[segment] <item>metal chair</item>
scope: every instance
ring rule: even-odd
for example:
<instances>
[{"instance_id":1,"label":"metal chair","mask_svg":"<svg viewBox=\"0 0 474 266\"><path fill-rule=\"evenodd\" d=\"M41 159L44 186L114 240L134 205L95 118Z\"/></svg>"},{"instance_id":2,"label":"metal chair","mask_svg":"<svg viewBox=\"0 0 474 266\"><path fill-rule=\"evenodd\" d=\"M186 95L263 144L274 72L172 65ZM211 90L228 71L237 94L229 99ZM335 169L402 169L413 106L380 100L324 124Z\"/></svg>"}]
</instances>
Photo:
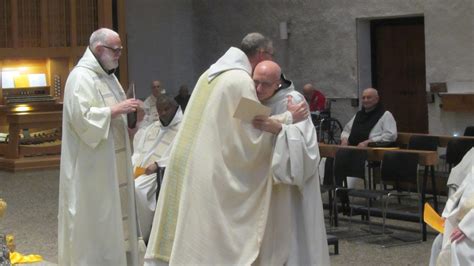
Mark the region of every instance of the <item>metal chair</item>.
<instances>
[{"instance_id":1,"label":"metal chair","mask_svg":"<svg viewBox=\"0 0 474 266\"><path fill-rule=\"evenodd\" d=\"M367 158L367 152L364 150L355 149L351 148L341 148L337 150L334 161L334 178L336 187L335 192L333 203L334 212L334 225L338 227L338 200L337 202L338 194L341 198L341 203L343 207L349 207L349 200L347 196L347 191L349 190L347 187L347 178L348 176L362 179L364 183L364 187L366 188L365 170Z\"/></svg>"},{"instance_id":2,"label":"metal chair","mask_svg":"<svg viewBox=\"0 0 474 266\"><path fill-rule=\"evenodd\" d=\"M326 158L325 163L323 180L321 186L320 184L320 188L321 194L326 193L328 193L328 197L329 215L330 225L333 225L334 221L334 217L333 210L332 205L333 207L334 190L335 192L336 187L334 179L334 175L333 171L334 167L334 158Z\"/></svg>"},{"instance_id":3,"label":"metal chair","mask_svg":"<svg viewBox=\"0 0 474 266\"><path fill-rule=\"evenodd\" d=\"M165 170L167 168L163 167L159 167L157 168L156 177L157 186L156 197L157 202L158 200L159 194L163 181Z\"/></svg>"},{"instance_id":4,"label":"metal chair","mask_svg":"<svg viewBox=\"0 0 474 266\"><path fill-rule=\"evenodd\" d=\"M452 139L448 142L446 150L446 163L448 164L449 172L451 172L452 167L456 166L462 159L467 152L473 147L474 147L474 141L472 140L460 139Z\"/></svg>"},{"instance_id":5,"label":"metal chair","mask_svg":"<svg viewBox=\"0 0 474 266\"><path fill-rule=\"evenodd\" d=\"M382 190L360 189L355 189L349 190L348 195L350 197L364 198L367 202L367 213L369 225L369 233L372 233L370 217L371 206L370 201L378 200L382 200L382 235L385 236L385 224L389 198L392 196L405 197L410 195L403 192L400 185L402 183L415 186L419 196L420 188L418 184L418 155L413 153L407 153L395 151L388 151L384 153L383 160L381 164L381 181L382 185L389 183L393 184L393 190ZM420 225L422 225L421 214L421 195L419 198L419 203ZM352 222L352 207L350 217Z\"/></svg>"},{"instance_id":6,"label":"metal chair","mask_svg":"<svg viewBox=\"0 0 474 266\"><path fill-rule=\"evenodd\" d=\"M437 151L439 143L439 137L433 136L412 135L410 138L408 145L408 149L421 150L433 151Z\"/></svg>"},{"instance_id":7,"label":"metal chair","mask_svg":"<svg viewBox=\"0 0 474 266\"><path fill-rule=\"evenodd\" d=\"M474 126L470 126L466 127L464 132L464 136L474 136Z\"/></svg>"},{"instance_id":8,"label":"metal chair","mask_svg":"<svg viewBox=\"0 0 474 266\"><path fill-rule=\"evenodd\" d=\"M438 150L439 142L439 137L434 136L412 135L410 138L407 149L417 150L436 151ZM438 208L438 197L437 199L438 192L436 186L436 179L433 174L431 180L431 187L433 195L435 209L437 210ZM425 166L425 171L427 171L429 166ZM434 171L434 166L431 166L431 171Z\"/></svg>"}]
</instances>

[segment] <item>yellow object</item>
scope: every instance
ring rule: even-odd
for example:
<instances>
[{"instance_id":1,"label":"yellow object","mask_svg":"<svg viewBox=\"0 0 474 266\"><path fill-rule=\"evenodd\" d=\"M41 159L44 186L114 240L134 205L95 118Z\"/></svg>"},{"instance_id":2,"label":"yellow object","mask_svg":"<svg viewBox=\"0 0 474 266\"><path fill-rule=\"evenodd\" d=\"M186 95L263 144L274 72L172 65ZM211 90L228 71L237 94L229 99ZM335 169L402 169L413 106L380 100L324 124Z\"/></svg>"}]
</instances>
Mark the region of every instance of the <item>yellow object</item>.
<instances>
[{"instance_id":1,"label":"yellow object","mask_svg":"<svg viewBox=\"0 0 474 266\"><path fill-rule=\"evenodd\" d=\"M444 233L444 221L440 215L427 203L425 203L424 207L423 220L431 227L437 231L441 233Z\"/></svg>"},{"instance_id":2,"label":"yellow object","mask_svg":"<svg viewBox=\"0 0 474 266\"><path fill-rule=\"evenodd\" d=\"M12 252L11 254L10 252L10 260L12 265L20 263L33 263L43 261L43 260L42 256L33 254L29 255L23 255L20 253L16 252Z\"/></svg>"},{"instance_id":3,"label":"yellow object","mask_svg":"<svg viewBox=\"0 0 474 266\"><path fill-rule=\"evenodd\" d=\"M10 234L9 234L7 235L6 236L6 244L10 252L14 252L16 247L14 243L14 236Z\"/></svg>"},{"instance_id":4,"label":"yellow object","mask_svg":"<svg viewBox=\"0 0 474 266\"><path fill-rule=\"evenodd\" d=\"M136 167L134 173L134 177L136 178L141 175L145 174L145 172L146 168L138 167Z\"/></svg>"},{"instance_id":5,"label":"yellow object","mask_svg":"<svg viewBox=\"0 0 474 266\"><path fill-rule=\"evenodd\" d=\"M0 218L2 218L6 210L7 206L6 202L4 201L2 200L4 199L0 199Z\"/></svg>"},{"instance_id":6,"label":"yellow object","mask_svg":"<svg viewBox=\"0 0 474 266\"><path fill-rule=\"evenodd\" d=\"M25 74L21 74L15 77L14 76L14 80L15 88L26 88L30 86L28 76Z\"/></svg>"}]
</instances>

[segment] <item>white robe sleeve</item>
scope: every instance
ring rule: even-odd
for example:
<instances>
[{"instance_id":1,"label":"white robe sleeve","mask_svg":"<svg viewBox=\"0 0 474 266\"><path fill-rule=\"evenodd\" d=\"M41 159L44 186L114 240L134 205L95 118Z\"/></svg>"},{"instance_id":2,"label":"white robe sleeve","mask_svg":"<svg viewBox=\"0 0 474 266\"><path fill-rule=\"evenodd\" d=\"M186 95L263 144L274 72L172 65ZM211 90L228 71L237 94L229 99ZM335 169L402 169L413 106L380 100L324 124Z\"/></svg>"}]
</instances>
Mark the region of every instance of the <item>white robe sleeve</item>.
<instances>
[{"instance_id":1,"label":"white robe sleeve","mask_svg":"<svg viewBox=\"0 0 474 266\"><path fill-rule=\"evenodd\" d=\"M355 116L353 116L351 120L345 125L342 133L341 134L341 139L348 139L350 135L352 128L353 123L355 118Z\"/></svg>"},{"instance_id":2,"label":"white robe sleeve","mask_svg":"<svg viewBox=\"0 0 474 266\"><path fill-rule=\"evenodd\" d=\"M275 148L272 163L272 167L274 175L274 181L277 183L281 183L295 185L302 189L307 179L313 177L318 165L319 156L319 152L316 133L312 124L311 120L308 119L299 123L290 125L282 125L282 129L276 139Z\"/></svg>"},{"instance_id":3,"label":"white robe sleeve","mask_svg":"<svg viewBox=\"0 0 474 266\"><path fill-rule=\"evenodd\" d=\"M284 124L288 125L293 123L293 119L292 115L290 111L285 111L285 112L280 114L274 115L273 115L269 118L275 119L282 124Z\"/></svg>"},{"instance_id":4,"label":"white robe sleeve","mask_svg":"<svg viewBox=\"0 0 474 266\"><path fill-rule=\"evenodd\" d=\"M392 114L388 111L386 111L379 121L374 127L371 132L370 137L370 141L373 142L384 141L391 142L396 141L397 137L397 129L396 122ZM375 134L372 133L377 133Z\"/></svg>"},{"instance_id":5,"label":"white robe sleeve","mask_svg":"<svg viewBox=\"0 0 474 266\"><path fill-rule=\"evenodd\" d=\"M459 228L466 236L469 240L474 241L474 209L471 209L464 217L459 224Z\"/></svg>"},{"instance_id":6,"label":"white robe sleeve","mask_svg":"<svg viewBox=\"0 0 474 266\"><path fill-rule=\"evenodd\" d=\"M71 117L69 121L74 121L69 125L84 143L93 148L94 148L103 140L107 139L109 132L111 117L111 111L110 107L95 107L98 106L103 106L104 104L100 102L102 98L97 91L91 90L91 88L95 89L94 85L85 83L92 82L87 80L85 81L77 81L78 85L74 89L73 93L74 95L68 103L71 104L67 108Z\"/></svg>"}]
</instances>

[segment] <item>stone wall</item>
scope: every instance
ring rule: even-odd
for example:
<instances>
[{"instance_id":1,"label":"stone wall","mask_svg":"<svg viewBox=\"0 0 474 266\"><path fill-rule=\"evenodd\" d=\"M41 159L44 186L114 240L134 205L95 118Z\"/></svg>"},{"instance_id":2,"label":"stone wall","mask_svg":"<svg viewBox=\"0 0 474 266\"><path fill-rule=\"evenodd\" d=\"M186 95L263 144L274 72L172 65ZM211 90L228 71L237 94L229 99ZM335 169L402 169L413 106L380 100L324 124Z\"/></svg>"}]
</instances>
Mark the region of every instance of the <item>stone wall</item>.
<instances>
[{"instance_id":1,"label":"stone wall","mask_svg":"<svg viewBox=\"0 0 474 266\"><path fill-rule=\"evenodd\" d=\"M447 82L451 92L455 86L474 92L474 18L474 0L444 0L363 0L359 1L343 0L262 0L210 1L206 0L178 1L163 0L157 1L133 0L130 4L127 20L130 47L134 52L129 54L130 75L141 78L153 76L147 72L153 71L175 90L182 79L192 87L200 74L231 46L238 46L242 37L248 32L259 31L273 38L276 51L276 59L287 76L294 81L299 90L307 81L316 84L327 96L336 100L333 104L333 115L345 124L358 108L352 107L350 99L358 97L361 88L365 88L368 82L360 77L364 72L360 49L365 44L359 22L374 19L413 16L425 16L425 25L427 90L429 82ZM459 131L472 122L472 114L451 113L440 110L438 96L434 104L429 104L429 129L432 133L449 134ZM280 21L288 24L289 36L287 40L280 39L279 27ZM157 13L160 19L155 23L150 23L151 19L142 18L152 13ZM145 56L146 50L151 53Z\"/></svg>"}]
</instances>

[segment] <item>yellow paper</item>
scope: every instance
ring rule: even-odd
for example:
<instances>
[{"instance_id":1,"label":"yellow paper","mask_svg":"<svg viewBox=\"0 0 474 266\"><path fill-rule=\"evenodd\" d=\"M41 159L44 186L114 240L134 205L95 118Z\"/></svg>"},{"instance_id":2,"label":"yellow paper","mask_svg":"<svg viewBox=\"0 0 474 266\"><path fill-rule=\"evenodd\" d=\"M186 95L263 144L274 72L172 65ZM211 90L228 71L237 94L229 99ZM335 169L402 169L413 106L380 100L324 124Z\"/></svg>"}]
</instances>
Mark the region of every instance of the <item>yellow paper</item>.
<instances>
[{"instance_id":1,"label":"yellow paper","mask_svg":"<svg viewBox=\"0 0 474 266\"><path fill-rule=\"evenodd\" d=\"M423 218L426 224L427 223L431 227L437 231L441 233L444 233L444 221L436 211L427 203L425 203L424 208Z\"/></svg>"},{"instance_id":2,"label":"yellow paper","mask_svg":"<svg viewBox=\"0 0 474 266\"><path fill-rule=\"evenodd\" d=\"M267 107L263 105L259 102L243 97L240 100L238 105L233 116L235 118L241 119L243 121L247 122L251 122L255 116L260 115L264 115L269 116L271 112L271 108Z\"/></svg>"},{"instance_id":3,"label":"yellow paper","mask_svg":"<svg viewBox=\"0 0 474 266\"><path fill-rule=\"evenodd\" d=\"M22 74L20 75L15 77L14 80L15 88L25 88L29 87L29 80L27 75L26 74Z\"/></svg>"},{"instance_id":4,"label":"yellow paper","mask_svg":"<svg viewBox=\"0 0 474 266\"><path fill-rule=\"evenodd\" d=\"M138 167L136 167L134 173L134 177L136 178L141 175L145 174L145 172L146 168Z\"/></svg>"}]
</instances>

